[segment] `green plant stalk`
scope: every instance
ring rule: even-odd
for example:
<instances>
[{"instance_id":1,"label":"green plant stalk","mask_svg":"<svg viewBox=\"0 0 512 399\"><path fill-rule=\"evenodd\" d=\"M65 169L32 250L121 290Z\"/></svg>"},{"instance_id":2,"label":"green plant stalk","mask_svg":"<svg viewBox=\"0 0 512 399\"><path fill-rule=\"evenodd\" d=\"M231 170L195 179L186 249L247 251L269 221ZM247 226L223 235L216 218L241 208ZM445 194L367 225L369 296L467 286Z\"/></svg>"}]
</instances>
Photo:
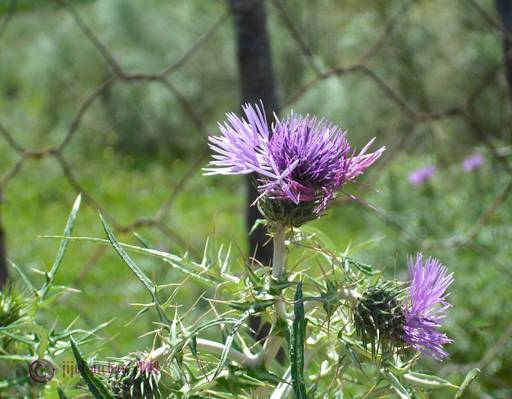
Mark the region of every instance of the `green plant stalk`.
<instances>
[{"instance_id":1,"label":"green plant stalk","mask_svg":"<svg viewBox=\"0 0 512 399\"><path fill-rule=\"evenodd\" d=\"M253 369L257 368L261 365L262 359L261 355L247 354L243 353L231 347L228 352L228 359L236 362L243 366ZM214 341L203 339L198 338L196 341L197 348L213 354L222 354L224 350L225 345Z\"/></svg>"},{"instance_id":2,"label":"green plant stalk","mask_svg":"<svg viewBox=\"0 0 512 399\"><path fill-rule=\"evenodd\" d=\"M285 262L286 252L285 237L286 227L280 224L276 224L273 240L273 248L272 271L272 277L279 280L285 271Z\"/></svg>"},{"instance_id":3,"label":"green plant stalk","mask_svg":"<svg viewBox=\"0 0 512 399\"><path fill-rule=\"evenodd\" d=\"M283 338L279 336L272 335L274 328L272 328L267 339L264 344L262 352L264 359L264 364L267 369L271 366L272 362L275 358L281 347L283 342Z\"/></svg>"},{"instance_id":4,"label":"green plant stalk","mask_svg":"<svg viewBox=\"0 0 512 399\"><path fill-rule=\"evenodd\" d=\"M243 353L233 348L229 348L227 355L228 359L248 368L253 369L258 368L261 364L263 359L261 355L255 355L251 353ZM225 345L221 343L210 340L198 338L196 341L196 347L198 350L202 350L209 353L221 355L224 351ZM147 361L156 361L167 355L172 349L170 345L165 344L151 352L147 357Z\"/></svg>"},{"instance_id":5,"label":"green plant stalk","mask_svg":"<svg viewBox=\"0 0 512 399\"><path fill-rule=\"evenodd\" d=\"M274 279L279 280L281 279L286 270L286 246L285 239L286 227L280 224L276 224L273 240L272 276ZM270 366L282 345L283 338L272 334L275 329L276 320L273 325L268 337L264 344L263 350L264 362L266 369ZM277 317L284 320L287 320L292 316L286 312L286 306L282 298L276 298L275 309Z\"/></svg>"},{"instance_id":6,"label":"green plant stalk","mask_svg":"<svg viewBox=\"0 0 512 399\"><path fill-rule=\"evenodd\" d=\"M285 239L286 227L282 225L276 225L275 231L273 239L274 249L272 263L272 277L279 280L286 271L286 246ZM272 335L273 328L263 347L265 368L268 368L277 354L282 344L283 338L278 336ZM278 317L284 320L289 320L293 318L293 314L286 311L286 305L280 297L276 302L275 307L276 313ZM356 301L360 296L359 292L349 289L344 289L339 292L340 299L342 298L352 302ZM306 313L322 306L322 302L316 301L307 301L305 304L305 311Z\"/></svg>"},{"instance_id":7,"label":"green plant stalk","mask_svg":"<svg viewBox=\"0 0 512 399\"><path fill-rule=\"evenodd\" d=\"M286 227L280 224L276 224L273 240L272 276L273 278L279 281L286 271L286 246L285 239ZM278 317L284 320L290 319L293 315L291 313L287 313L284 301L280 298L276 299L275 309Z\"/></svg>"},{"instance_id":8,"label":"green plant stalk","mask_svg":"<svg viewBox=\"0 0 512 399\"><path fill-rule=\"evenodd\" d=\"M286 228L282 225L277 225L275 231L273 239L274 249L272 263L272 277L278 280L281 279L286 270L286 247L285 238ZM276 356L283 343L283 338L272 334L275 326L275 322L263 347L264 357L264 365L268 369ZM288 369L283 378L285 384L280 383L271 396L271 399L286 398L290 395L292 390L289 382L291 379L291 369ZM275 308L277 317L284 320L289 320L293 318L293 314L287 312L285 303L282 298L278 298L275 304ZM357 300L360 294L353 290L347 289L343 289L337 294L342 298L352 302ZM319 351L322 345L317 345L305 354L305 367ZM305 305L305 312L311 311L323 304L317 301L308 301Z\"/></svg>"},{"instance_id":9,"label":"green plant stalk","mask_svg":"<svg viewBox=\"0 0 512 399\"><path fill-rule=\"evenodd\" d=\"M37 347L37 355L39 359L44 359L49 345L49 335L47 330L43 327L39 325L34 322L28 322L20 324L15 324L5 327L1 328L0 330L5 331L17 329L18 330L33 331L37 335L39 339L39 343Z\"/></svg>"}]
</instances>

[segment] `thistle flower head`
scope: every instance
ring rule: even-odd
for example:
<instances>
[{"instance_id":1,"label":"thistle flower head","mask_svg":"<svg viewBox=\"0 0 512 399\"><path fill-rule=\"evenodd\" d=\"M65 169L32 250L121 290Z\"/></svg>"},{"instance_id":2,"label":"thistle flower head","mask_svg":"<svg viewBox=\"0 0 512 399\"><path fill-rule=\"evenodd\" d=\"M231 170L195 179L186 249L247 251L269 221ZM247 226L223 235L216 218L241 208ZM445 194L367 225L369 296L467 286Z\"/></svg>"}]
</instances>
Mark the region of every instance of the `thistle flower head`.
<instances>
[{"instance_id":1,"label":"thistle flower head","mask_svg":"<svg viewBox=\"0 0 512 399\"><path fill-rule=\"evenodd\" d=\"M447 296L446 290L453 281L453 275L447 273L447 268L436 259L428 258L424 263L422 254L418 253L417 258L408 257L409 272L411 280L405 294L399 283L395 282L381 283L366 290L361 296L354 308L354 319L356 330L366 348L369 343L373 354L380 349L382 353L391 352L393 348L401 349L407 346L422 352L437 359L441 359L448 355L443 349L443 345L452 342L446 335L438 330L446 316L446 312L450 305L446 300Z\"/></svg>"},{"instance_id":2,"label":"thistle flower head","mask_svg":"<svg viewBox=\"0 0 512 399\"><path fill-rule=\"evenodd\" d=\"M448 274L448 270L437 259L429 258L424 261L422 254L418 253L415 259L411 257L408 258L409 275L411 280L410 287L407 294L404 309L405 322L403 328L403 338L408 345L434 358L441 359L449 355L443 350L443 345L452 342L446 335L438 330L447 313L447 309L451 306L447 301L447 289L453 281L453 274Z\"/></svg>"},{"instance_id":3,"label":"thistle flower head","mask_svg":"<svg viewBox=\"0 0 512 399\"><path fill-rule=\"evenodd\" d=\"M462 167L465 172L472 172L480 168L484 163L484 159L483 155L479 153L476 153L466 158L462 161Z\"/></svg>"},{"instance_id":4,"label":"thistle flower head","mask_svg":"<svg viewBox=\"0 0 512 399\"><path fill-rule=\"evenodd\" d=\"M409 178L409 182L413 185L420 185L428 181L435 175L436 171L435 167L433 166L427 166L417 169L413 170L409 175L408 180Z\"/></svg>"},{"instance_id":5,"label":"thistle flower head","mask_svg":"<svg viewBox=\"0 0 512 399\"><path fill-rule=\"evenodd\" d=\"M147 354L143 354L135 358L125 359L116 366L112 367L108 376L108 384L115 398L132 399L137 399L141 398L148 399L160 399L161 395L159 387L161 376L158 363L147 361Z\"/></svg>"},{"instance_id":6,"label":"thistle flower head","mask_svg":"<svg viewBox=\"0 0 512 399\"><path fill-rule=\"evenodd\" d=\"M383 147L372 153L367 152L373 141L372 139L357 155L351 151L344 131L329 121L308 116L303 116L292 113L284 120L276 119L276 123L269 130L267 120L262 108L247 104L243 107L245 119L232 114L227 114L227 122L219 125L222 135L210 138L210 147L215 152L214 159L206 170L207 174L243 174L254 173L258 174L259 190L263 197L286 201L297 206L304 203L315 204L313 208L316 215L322 212L338 190L347 182L352 181L380 157L385 148Z\"/></svg>"}]
</instances>

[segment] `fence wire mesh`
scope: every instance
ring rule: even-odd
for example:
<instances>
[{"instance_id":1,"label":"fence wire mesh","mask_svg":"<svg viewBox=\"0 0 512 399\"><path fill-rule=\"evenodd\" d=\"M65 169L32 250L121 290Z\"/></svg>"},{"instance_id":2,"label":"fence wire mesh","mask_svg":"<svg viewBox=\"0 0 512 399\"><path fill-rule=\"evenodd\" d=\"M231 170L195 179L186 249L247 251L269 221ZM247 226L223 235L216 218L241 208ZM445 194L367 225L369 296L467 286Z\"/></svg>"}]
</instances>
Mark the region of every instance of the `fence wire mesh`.
<instances>
[{"instance_id":1,"label":"fence wire mesh","mask_svg":"<svg viewBox=\"0 0 512 399\"><path fill-rule=\"evenodd\" d=\"M109 76L94 87L85 88L83 98L72 119L62 140L56 145L31 149L21 144L15 129L2 123L2 116L0 110L0 135L17 158L0 176L0 193L5 193L9 186L19 175L22 168L40 168L39 164L47 159L56 162L72 190L82 194L84 201L94 209L99 209L118 233L133 232L142 227L154 228L185 249L188 245L182 235L165 221L165 216L176 200L186 190L188 180L206 164L209 153L206 144L207 137L215 132L214 127L198 113L186 94L179 90L172 80L175 73L191 64L194 53L208 45L210 39L222 27L231 23L228 11L222 13L212 25L206 29L181 56L157 72L127 70L111 51L99 32L95 32L81 15L77 6L66 0L55 0L58 7L67 12L87 40L96 50L110 70ZM187 170L169 190L167 197L156 211L150 216L135 216L130 223L123 223L117 219L106 204L97 199L97 191L86 188L81 182L81 172L73 167L66 150L79 134L83 118L104 92L116 85L129 85L135 82L159 85L174 97L204 143L202 150L188 166ZM489 151L512 178L512 166L501 153L481 122L482 116L476 104L486 90L505 80L505 62L501 61L480 76L475 89L467 91L461 101L443 109L431 110L418 109L399 93L372 65L372 61L393 38L393 32L415 5L415 1L406 1L395 15L386 22L369 47L361 50L359 58L353 63L331 66L318 55L302 34L302 29L290 14L289 5L282 0L270 0L267 6L269 13L275 13L282 27L286 29L305 65L314 75L306 84L295 88L293 92L280 102L280 110L292 108L300 99L319 88L322 82L331 79L344 79L351 75L359 82L371 82L394 108L395 112L401 114L407 122L407 129L397 134L395 143L386 143L389 149L384 160L376 172L372 173L366 183L368 187L394 163L401 152L405 151L415 130L426 124L434 124L441 120L452 119L460 121ZM467 230L458 232L442 239L425 240L415 235L385 212L356 199L368 212L373 212L386 223L399 231L406 239L422 248L451 248L459 246L472 246L475 238L491 220L497 209L505 204L512 191L512 179L499 194L490 202ZM504 40L512 39L493 12L484 7L476 0L468 0L467 5L480 15L483 29L488 29ZM476 364L483 368L509 343L512 333L512 325L496 338L496 343ZM7 45L2 39L11 24L16 24L17 2L12 0L0 21L0 48ZM99 247L86 263L76 279L77 285L102 257L105 248ZM482 248L474 246L474 250L500 267L506 267ZM13 245L22 244L13 239L8 241ZM9 212L9 207L4 205L2 212ZM504 60L511 54L504 54Z\"/></svg>"}]
</instances>

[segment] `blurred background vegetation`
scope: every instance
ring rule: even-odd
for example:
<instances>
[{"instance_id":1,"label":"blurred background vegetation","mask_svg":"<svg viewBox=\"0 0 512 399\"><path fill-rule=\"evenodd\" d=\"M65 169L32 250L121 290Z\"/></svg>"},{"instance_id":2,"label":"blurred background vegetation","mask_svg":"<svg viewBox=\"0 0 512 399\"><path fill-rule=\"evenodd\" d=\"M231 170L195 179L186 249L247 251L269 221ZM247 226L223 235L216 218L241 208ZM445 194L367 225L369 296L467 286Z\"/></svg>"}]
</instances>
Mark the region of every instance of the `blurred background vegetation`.
<instances>
[{"instance_id":1,"label":"blurred background vegetation","mask_svg":"<svg viewBox=\"0 0 512 399\"><path fill-rule=\"evenodd\" d=\"M349 130L349 140L357 147L373 137L388 148L386 156L357 184L345 189L359 198L341 197L326 217L314 223L338 250L363 244L357 257L386 269L389 275L405 276L405 256L420 250L440 258L456 275L451 297L454 306L446 327L454 342L449 348L450 358L440 365L425 360L423 367L457 380L474 365L484 368L483 374L470 389L474 398L510 398L512 374L512 308L509 304L512 275L512 214L510 210L511 102L503 65L503 33L499 29L500 18L492 1L392 0L283 0L267 2L269 32L281 114L293 110L327 117ZM44 280L36 270L49 270L59 243L40 236L61 233L77 191L83 191L87 205L79 214L74 235L104 237L96 210L101 206L125 242L136 242L135 231L154 247L199 257L207 236L246 252L244 185L241 178L203 177L200 168L207 164L205 134L216 134L216 122L223 120L225 112L238 111L240 103L233 25L225 2L218 0L96 0L70 2L80 19L67 7L51 1L0 1L0 124L4 132L0 140L0 178L2 222L7 239L8 256L34 279ZM100 247L90 242L72 242L56 281L81 291L64 297L42 314L43 323L65 326L78 316L77 324L89 329L112 318L112 322L102 333L101 356L118 356L151 344L151 338L140 336L153 328L150 314L132 320L138 309L130 305L148 300L142 288L110 247ZM183 281L183 275L150 258L137 259L159 284ZM101 46L127 76L159 73L186 56L165 78L169 85L154 79L118 79L110 84L113 72ZM432 164L438 172L426 184L412 185L407 178L411 171ZM188 280L179 294L183 309L192 306L200 290ZM472 172L462 171L461 160L477 152L485 156L484 166ZM60 145L79 115L80 119L69 143L57 154L46 150ZM101 84L105 85L82 115L81 106ZM80 20L93 32L92 41L80 27ZM355 65L354 70L335 69Z\"/></svg>"}]
</instances>

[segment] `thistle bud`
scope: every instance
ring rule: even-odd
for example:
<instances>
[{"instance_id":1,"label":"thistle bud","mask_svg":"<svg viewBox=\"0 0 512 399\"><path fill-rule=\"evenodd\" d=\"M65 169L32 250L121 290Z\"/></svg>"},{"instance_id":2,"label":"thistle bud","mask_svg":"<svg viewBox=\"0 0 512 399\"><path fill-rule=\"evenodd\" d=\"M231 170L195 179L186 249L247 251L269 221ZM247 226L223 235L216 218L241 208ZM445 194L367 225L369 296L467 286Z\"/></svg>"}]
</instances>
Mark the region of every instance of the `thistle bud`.
<instances>
[{"instance_id":1,"label":"thistle bud","mask_svg":"<svg viewBox=\"0 0 512 399\"><path fill-rule=\"evenodd\" d=\"M23 293L19 291L16 287L10 286L0 290L0 327L6 327L10 325L19 320L25 316L27 312L27 304L23 300Z\"/></svg>"},{"instance_id":2,"label":"thistle bud","mask_svg":"<svg viewBox=\"0 0 512 399\"><path fill-rule=\"evenodd\" d=\"M285 226L295 227L299 227L309 221L317 219L320 215L317 210L318 206L317 201L303 202L296 204L292 201L288 199L273 198L269 196L265 195L258 202L258 208L268 221L281 224Z\"/></svg>"},{"instance_id":3,"label":"thistle bud","mask_svg":"<svg viewBox=\"0 0 512 399\"><path fill-rule=\"evenodd\" d=\"M354 307L354 318L356 330L361 339L364 346L370 345L373 356L380 349L382 353L388 352L395 348L403 347L404 343L402 338L405 319L402 303L400 299L401 291L396 284L387 283L368 288L358 300Z\"/></svg>"},{"instance_id":4,"label":"thistle bud","mask_svg":"<svg viewBox=\"0 0 512 399\"><path fill-rule=\"evenodd\" d=\"M115 398L146 399L159 399L161 396L159 389L160 373L158 363L146 360L148 356L142 356L131 360L116 369L109 377L110 386Z\"/></svg>"}]
</instances>

